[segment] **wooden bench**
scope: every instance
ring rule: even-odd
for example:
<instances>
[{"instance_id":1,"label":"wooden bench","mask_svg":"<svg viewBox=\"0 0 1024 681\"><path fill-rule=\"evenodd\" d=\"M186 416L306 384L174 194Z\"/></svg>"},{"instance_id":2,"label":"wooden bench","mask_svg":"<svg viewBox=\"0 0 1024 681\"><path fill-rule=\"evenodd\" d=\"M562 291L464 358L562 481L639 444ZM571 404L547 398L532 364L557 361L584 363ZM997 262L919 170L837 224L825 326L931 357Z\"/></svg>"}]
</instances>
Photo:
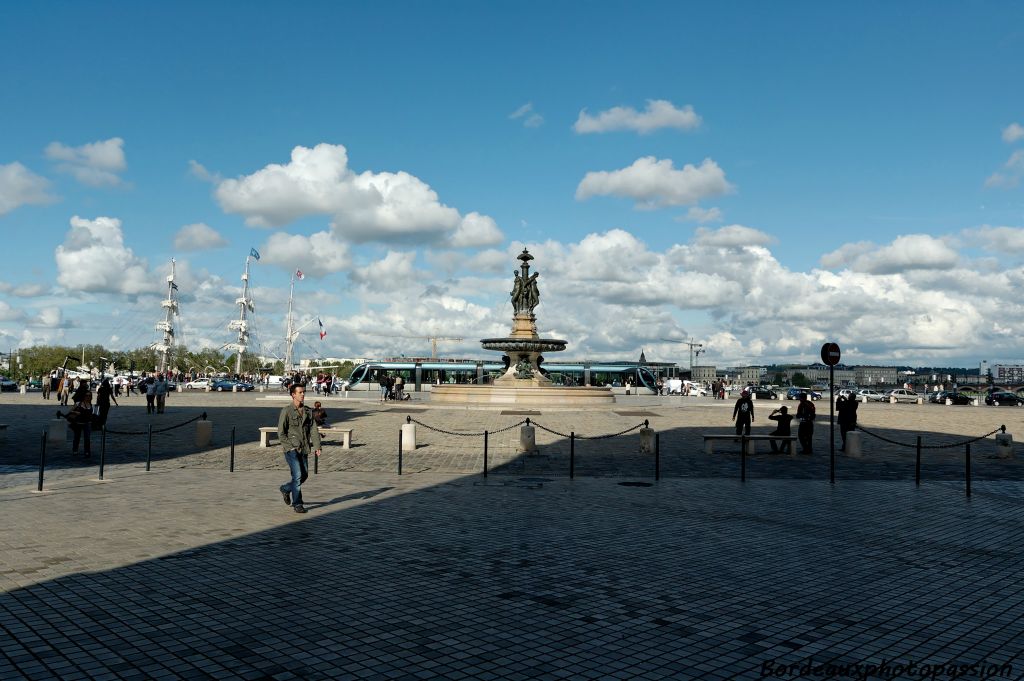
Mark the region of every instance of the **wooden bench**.
<instances>
[{"instance_id":1,"label":"wooden bench","mask_svg":"<svg viewBox=\"0 0 1024 681\"><path fill-rule=\"evenodd\" d=\"M341 435L342 439L342 449L351 449L351 440L353 429L349 428L329 427L331 428L318 428L322 439L326 439L326 435ZM278 432L278 427L260 427L260 448L269 448L270 444L269 442L271 437L276 437Z\"/></svg>"},{"instance_id":2,"label":"wooden bench","mask_svg":"<svg viewBox=\"0 0 1024 681\"><path fill-rule=\"evenodd\" d=\"M771 441L773 440L794 443L799 439L795 436L759 434L746 436L747 444L747 454L752 455L756 453L755 444L756 441ZM725 440L735 442L740 442L743 436L738 436L734 434L712 434L703 436L704 442L704 450L706 454L712 454L714 450L714 441ZM791 445L791 454L792 452L792 443Z\"/></svg>"}]
</instances>

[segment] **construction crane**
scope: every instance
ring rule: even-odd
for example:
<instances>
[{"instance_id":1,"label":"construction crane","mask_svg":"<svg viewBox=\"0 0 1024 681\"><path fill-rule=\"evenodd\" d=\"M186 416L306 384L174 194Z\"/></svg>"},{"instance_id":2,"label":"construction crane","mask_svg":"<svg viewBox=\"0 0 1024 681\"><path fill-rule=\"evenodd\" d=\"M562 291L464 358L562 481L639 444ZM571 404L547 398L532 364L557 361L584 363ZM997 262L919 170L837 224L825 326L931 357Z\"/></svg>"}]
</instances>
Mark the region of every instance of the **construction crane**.
<instances>
[{"instance_id":1,"label":"construction crane","mask_svg":"<svg viewBox=\"0 0 1024 681\"><path fill-rule=\"evenodd\" d=\"M663 341L687 345L689 348L689 368L691 379L692 379L693 362L695 357L699 357L700 352L707 352L703 348L703 344L694 342L692 337L687 341L669 339L660 339Z\"/></svg>"},{"instance_id":2,"label":"construction crane","mask_svg":"<svg viewBox=\"0 0 1024 681\"><path fill-rule=\"evenodd\" d=\"M427 340L431 342L431 359L437 359L437 345L439 341L450 341L459 342L465 339L461 337L448 337L424 335L380 334L364 334L367 335L380 337L401 338Z\"/></svg>"}]
</instances>

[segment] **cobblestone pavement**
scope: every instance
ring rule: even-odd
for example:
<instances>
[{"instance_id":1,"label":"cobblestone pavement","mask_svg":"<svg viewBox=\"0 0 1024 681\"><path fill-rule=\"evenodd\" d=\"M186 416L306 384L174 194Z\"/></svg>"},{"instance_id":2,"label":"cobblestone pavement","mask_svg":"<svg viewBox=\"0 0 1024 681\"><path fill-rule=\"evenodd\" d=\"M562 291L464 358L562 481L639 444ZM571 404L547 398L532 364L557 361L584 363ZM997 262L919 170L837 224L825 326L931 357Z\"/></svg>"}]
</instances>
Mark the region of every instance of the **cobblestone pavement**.
<instances>
[{"instance_id":1,"label":"cobblestone pavement","mask_svg":"<svg viewBox=\"0 0 1024 681\"><path fill-rule=\"evenodd\" d=\"M1024 482L977 481L971 500L952 482L861 481L678 479L649 482L602 477L557 479L534 475L473 476L330 471L315 476L303 487L310 513L301 517L282 504L277 490L283 471L162 468L146 473L134 464L113 464L99 483L93 470L64 468L48 479L48 492L35 493L35 472L8 465L0 495L0 679L556 679L561 678L720 679L799 678L893 678L855 665L916 665L910 678L1020 678L1024 673L1024 588L1018 575L1024 552ZM956 677L949 665L967 665Z\"/></svg>"},{"instance_id":2,"label":"cobblestone pavement","mask_svg":"<svg viewBox=\"0 0 1024 681\"><path fill-rule=\"evenodd\" d=\"M660 437L662 477L735 478L740 474L739 444L718 444L713 455L704 455L702 434L733 432L731 420L732 402L703 398L623 396L609 408L580 410L541 409L475 410L435 406L417 396L412 402L384 404L356 395L322 399L333 423L354 428L353 447L345 451L338 442L328 443L317 466L324 471L396 472L399 428L409 416L417 421L417 450L404 454L403 473L475 473L483 470L483 431L488 430L488 464L494 474L568 477L570 449L569 432L575 432L575 475L654 478L654 456L639 453L638 426L647 419ZM211 447L197 449L194 424L153 434L152 465L157 468L186 467L228 469L232 426L235 430L235 466L237 470L284 469L280 448L259 448L258 427L276 424L277 415L288 400L281 394L186 394L172 394L166 414L147 416L142 398L134 396L112 409L108 428L137 435L107 435L107 462L145 465L148 425L158 430L183 423L206 411L215 428ZM873 403L860 406L859 421L871 434L864 436L864 456L857 460L837 453L837 479L914 480L916 436L923 437L922 477L927 480L964 480L966 442L1003 426L1018 439L1024 437L1024 409L1011 407L964 407ZM0 465L38 465L41 433L56 409L56 403L32 394L0 396L0 422L9 424L6 447L0 450ZM830 476L828 401L818 402L814 456L771 455L766 442L758 443L759 453L747 459L747 476L754 478L825 480ZM993 437L972 443L972 474L975 479L1024 480L1024 460L1018 450L1011 459L997 459ZM48 447L48 475L82 468L84 459L71 459L68 444ZM530 417L536 424L537 454L518 455L519 427L508 428ZM775 425L766 416L781 402L756 402L754 432L767 433ZM585 438L632 429L627 435L597 441ZM93 434L94 451L99 452L99 435Z\"/></svg>"}]
</instances>

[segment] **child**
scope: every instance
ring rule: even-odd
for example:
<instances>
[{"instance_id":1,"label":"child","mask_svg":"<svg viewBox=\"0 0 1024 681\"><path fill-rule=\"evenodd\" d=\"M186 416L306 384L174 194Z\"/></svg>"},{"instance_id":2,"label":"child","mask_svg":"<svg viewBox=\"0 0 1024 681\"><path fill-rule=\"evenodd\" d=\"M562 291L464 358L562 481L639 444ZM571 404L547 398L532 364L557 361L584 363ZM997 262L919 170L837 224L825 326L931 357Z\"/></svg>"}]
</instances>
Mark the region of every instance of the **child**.
<instances>
[{"instance_id":1,"label":"child","mask_svg":"<svg viewBox=\"0 0 1024 681\"><path fill-rule=\"evenodd\" d=\"M312 414L315 423L318 427L325 428L330 428L329 424L326 422L327 414L326 410L322 408L322 404L319 400L314 403L314 407Z\"/></svg>"}]
</instances>

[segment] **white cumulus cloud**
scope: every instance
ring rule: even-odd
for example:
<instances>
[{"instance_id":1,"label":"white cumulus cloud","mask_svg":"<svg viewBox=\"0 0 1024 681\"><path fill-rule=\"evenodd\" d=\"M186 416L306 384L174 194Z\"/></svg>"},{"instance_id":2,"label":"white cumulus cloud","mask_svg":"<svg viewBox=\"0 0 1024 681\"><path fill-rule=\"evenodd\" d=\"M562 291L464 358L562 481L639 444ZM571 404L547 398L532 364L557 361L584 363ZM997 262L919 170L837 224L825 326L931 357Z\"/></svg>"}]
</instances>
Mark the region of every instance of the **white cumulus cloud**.
<instances>
[{"instance_id":1,"label":"white cumulus cloud","mask_svg":"<svg viewBox=\"0 0 1024 681\"><path fill-rule=\"evenodd\" d=\"M706 228L698 228L695 233L694 243L703 246L721 248L740 248L750 246L767 246L775 240L769 235L759 230L741 225L730 225L714 230Z\"/></svg>"},{"instance_id":2,"label":"white cumulus cloud","mask_svg":"<svg viewBox=\"0 0 1024 681\"><path fill-rule=\"evenodd\" d=\"M716 207L705 209L698 206L691 206L685 215L679 216L676 220L682 222L696 222L705 223L722 221L723 217L722 211Z\"/></svg>"},{"instance_id":3,"label":"white cumulus cloud","mask_svg":"<svg viewBox=\"0 0 1024 681\"><path fill-rule=\"evenodd\" d=\"M47 204L57 199L49 193L50 184L48 180L32 172L20 163L14 162L6 165L0 165L0 216L12 211L22 205L37 204Z\"/></svg>"},{"instance_id":4,"label":"white cumulus cloud","mask_svg":"<svg viewBox=\"0 0 1024 681\"><path fill-rule=\"evenodd\" d=\"M160 282L150 275L145 261L137 257L131 249L125 246L120 219L100 216L91 221L74 215L70 221L71 228L68 232L63 243L56 248L55 255L58 272L57 283L70 292L97 292L135 294L158 291Z\"/></svg>"},{"instance_id":5,"label":"white cumulus cloud","mask_svg":"<svg viewBox=\"0 0 1024 681\"><path fill-rule=\"evenodd\" d=\"M126 160L123 148L124 143L123 139L116 137L111 139L90 143L76 147L68 146L56 141L49 144L45 150L45 155L51 160L58 162L57 167L59 171L68 173L75 177L78 181L91 186L113 186L122 183L118 174L126 169Z\"/></svg>"},{"instance_id":6,"label":"white cumulus cloud","mask_svg":"<svg viewBox=\"0 0 1024 681\"><path fill-rule=\"evenodd\" d=\"M183 226L176 234L174 240L174 246L176 250L185 251L201 251L213 249L225 246L229 243L220 233L204 223L197 223Z\"/></svg>"},{"instance_id":7,"label":"white cumulus cloud","mask_svg":"<svg viewBox=\"0 0 1024 681\"><path fill-rule=\"evenodd\" d=\"M1014 122L1002 130L1002 138L1005 143L1014 143L1024 138L1024 126Z\"/></svg>"},{"instance_id":8,"label":"white cumulus cloud","mask_svg":"<svg viewBox=\"0 0 1024 681\"><path fill-rule=\"evenodd\" d=\"M313 277L322 277L329 274L346 270L351 266L351 257L348 245L339 241L329 232L323 231L307 236L279 232L274 234L260 247L261 261L268 264L276 264L290 270L300 269L306 274Z\"/></svg>"},{"instance_id":9,"label":"white cumulus cloud","mask_svg":"<svg viewBox=\"0 0 1024 681\"><path fill-rule=\"evenodd\" d=\"M960 255L943 240L929 235L921 234L898 236L891 244L881 246L868 242L850 243L820 258L822 266L830 269L847 268L853 271L875 274L898 274L913 270L947 270L957 265Z\"/></svg>"},{"instance_id":10,"label":"white cumulus cloud","mask_svg":"<svg viewBox=\"0 0 1024 681\"><path fill-rule=\"evenodd\" d=\"M1005 253L1020 254L1024 253L1024 228L1016 227L983 225L978 227L968 229L963 231L964 237L978 244L986 250L998 253Z\"/></svg>"},{"instance_id":11,"label":"white cumulus cloud","mask_svg":"<svg viewBox=\"0 0 1024 681\"><path fill-rule=\"evenodd\" d=\"M420 179L406 172L354 172L348 166L347 150L341 145L320 144L313 148L294 147L288 164L270 164L250 175L222 181L217 187L215 195L224 211L244 215L248 225L262 227L282 226L305 216L326 215L332 218L331 227L337 238L359 242L396 242L441 244L455 239L463 246L483 246L497 244L501 239L497 226L482 229L483 216L472 213L464 217L455 209L441 203L436 193Z\"/></svg>"},{"instance_id":12,"label":"white cumulus cloud","mask_svg":"<svg viewBox=\"0 0 1024 681\"><path fill-rule=\"evenodd\" d=\"M632 130L644 135L666 127L683 130L691 130L700 127L702 120L690 104L678 109L668 100L648 100L646 110L639 112L631 107L615 107L592 116L582 109L573 128L578 134L601 133L620 130Z\"/></svg>"},{"instance_id":13,"label":"white cumulus cloud","mask_svg":"<svg viewBox=\"0 0 1024 681\"><path fill-rule=\"evenodd\" d=\"M585 200L594 196L607 195L634 199L638 209L647 209L694 204L703 199L730 193L736 188L726 180L724 171L711 159L707 157L698 167L688 163L681 169L674 169L672 159L659 160L652 156L639 158L629 167L613 171L588 172L577 187L576 200Z\"/></svg>"}]
</instances>

